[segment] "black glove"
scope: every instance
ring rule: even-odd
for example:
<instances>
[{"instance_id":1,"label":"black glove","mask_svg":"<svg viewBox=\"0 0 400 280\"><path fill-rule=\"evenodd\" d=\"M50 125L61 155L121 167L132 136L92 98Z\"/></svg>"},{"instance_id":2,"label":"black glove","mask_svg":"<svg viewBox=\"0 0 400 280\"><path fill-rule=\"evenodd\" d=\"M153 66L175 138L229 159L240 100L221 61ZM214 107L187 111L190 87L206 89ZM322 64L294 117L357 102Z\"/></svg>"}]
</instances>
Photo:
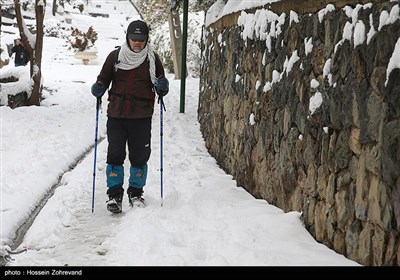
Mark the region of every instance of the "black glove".
<instances>
[{"instance_id":1,"label":"black glove","mask_svg":"<svg viewBox=\"0 0 400 280\"><path fill-rule=\"evenodd\" d=\"M104 94L106 90L106 89L102 83L101 82L97 82L93 84L91 88L91 93L96 97L102 97Z\"/></svg>"},{"instance_id":2,"label":"black glove","mask_svg":"<svg viewBox=\"0 0 400 280\"><path fill-rule=\"evenodd\" d=\"M157 93L160 97L164 96L168 93L169 89L169 81L165 77L161 76L156 81L154 85Z\"/></svg>"}]
</instances>

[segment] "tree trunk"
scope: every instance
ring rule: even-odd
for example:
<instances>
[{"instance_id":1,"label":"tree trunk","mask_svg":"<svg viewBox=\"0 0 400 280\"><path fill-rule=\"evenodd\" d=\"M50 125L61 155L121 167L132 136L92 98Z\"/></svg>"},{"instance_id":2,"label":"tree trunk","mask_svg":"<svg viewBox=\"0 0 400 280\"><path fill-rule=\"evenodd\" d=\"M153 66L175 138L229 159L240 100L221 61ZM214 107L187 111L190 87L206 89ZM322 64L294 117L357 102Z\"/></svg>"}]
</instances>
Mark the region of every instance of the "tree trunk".
<instances>
[{"instance_id":1,"label":"tree trunk","mask_svg":"<svg viewBox=\"0 0 400 280\"><path fill-rule=\"evenodd\" d=\"M41 96L41 64L43 45L43 38L44 34L43 29L43 24L45 8L42 0L35 0L36 31L36 36L35 45L33 46L29 39L33 36L28 29L23 19L21 12L20 1L18 0L14 0L16 17L21 39L30 56L30 76L33 81L33 85L31 94L28 100L28 105L35 105L40 106ZM28 38L27 33L29 36Z\"/></svg>"},{"instance_id":2,"label":"tree trunk","mask_svg":"<svg viewBox=\"0 0 400 280\"><path fill-rule=\"evenodd\" d=\"M57 0L53 0L52 11L52 15L55 16L56 15L57 7Z\"/></svg>"}]
</instances>

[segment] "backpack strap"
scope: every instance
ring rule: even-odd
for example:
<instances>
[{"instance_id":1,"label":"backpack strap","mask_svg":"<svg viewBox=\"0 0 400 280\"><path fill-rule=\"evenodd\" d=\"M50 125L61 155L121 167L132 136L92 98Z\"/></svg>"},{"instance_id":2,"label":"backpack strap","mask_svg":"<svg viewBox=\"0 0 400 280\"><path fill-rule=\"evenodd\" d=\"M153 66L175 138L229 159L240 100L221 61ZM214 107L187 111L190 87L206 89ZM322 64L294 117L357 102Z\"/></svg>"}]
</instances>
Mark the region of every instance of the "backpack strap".
<instances>
[{"instance_id":1,"label":"backpack strap","mask_svg":"<svg viewBox=\"0 0 400 280\"><path fill-rule=\"evenodd\" d=\"M112 82L114 83L115 74L117 71L118 70L116 66L117 66L117 65L120 61L118 59L119 54L121 47L122 46L118 46L117 45L116 50L114 54L113 65L113 71L114 69L113 73Z\"/></svg>"},{"instance_id":2,"label":"backpack strap","mask_svg":"<svg viewBox=\"0 0 400 280\"><path fill-rule=\"evenodd\" d=\"M114 62L113 64L114 68L114 72L118 71L117 70L116 66L120 61L118 60L119 52L121 48L121 46L117 46L116 48L116 52L114 54Z\"/></svg>"}]
</instances>

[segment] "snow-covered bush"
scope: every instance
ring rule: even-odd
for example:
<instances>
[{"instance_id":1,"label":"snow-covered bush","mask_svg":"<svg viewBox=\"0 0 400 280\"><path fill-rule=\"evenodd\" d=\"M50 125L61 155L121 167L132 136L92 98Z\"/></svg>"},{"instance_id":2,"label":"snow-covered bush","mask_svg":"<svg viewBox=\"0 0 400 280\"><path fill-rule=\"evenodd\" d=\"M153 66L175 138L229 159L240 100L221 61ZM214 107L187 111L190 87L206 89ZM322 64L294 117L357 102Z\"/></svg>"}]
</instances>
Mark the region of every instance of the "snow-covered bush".
<instances>
[{"instance_id":1,"label":"snow-covered bush","mask_svg":"<svg viewBox=\"0 0 400 280\"><path fill-rule=\"evenodd\" d=\"M187 67L190 74L194 77L200 77L201 51L201 43L202 27L204 23L204 12L199 12L197 13L192 13L188 18L188 27L187 34L188 32L187 45Z\"/></svg>"},{"instance_id":2,"label":"snow-covered bush","mask_svg":"<svg viewBox=\"0 0 400 280\"><path fill-rule=\"evenodd\" d=\"M75 0L77 1L74 1L72 5L73 5L73 8L75 8L79 10L80 12L81 13L82 13L85 7L85 6L83 2L84 1L79 0Z\"/></svg>"},{"instance_id":3,"label":"snow-covered bush","mask_svg":"<svg viewBox=\"0 0 400 280\"><path fill-rule=\"evenodd\" d=\"M55 18L50 18L44 21L44 35L50 37L64 38L65 36L64 31L61 27L61 22Z\"/></svg>"},{"instance_id":4,"label":"snow-covered bush","mask_svg":"<svg viewBox=\"0 0 400 280\"><path fill-rule=\"evenodd\" d=\"M82 51L87 50L93 47L98 38L98 34L94 30L92 26L90 26L87 32L83 32L77 28L71 28L71 35L67 37L67 42L71 43L70 44L70 48L71 48L78 51Z\"/></svg>"},{"instance_id":5,"label":"snow-covered bush","mask_svg":"<svg viewBox=\"0 0 400 280\"><path fill-rule=\"evenodd\" d=\"M18 107L10 105L10 99L14 99L18 95L22 95L18 98L22 99L19 101L25 102L29 97L31 93L32 85L31 81L30 76L29 66L20 66L15 68L13 64L11 65L7 65L2 68L0 72L0 88L1 86L0 95L0 106L9 106L13 108ZM23 104L24 107L27 104Z\"/></svg>"},{"instance_id":6,"label":"snow-covered bush","mask_svg":"<svg viewBox=\"0 0 400 280\"><path fill-rule=\"evenodd\" d=\"M201 49L200 50L201 34L201 27L204 23L204 12L199 12L197 13L189 13L188 19L187 40L187 70L189 75L196 78L199 77L200 73ZM173 59L171 45L170 40L169 25L168 21L162 25L151 30L150 41L154 46L162 61L164 66L169 72L173 73L174 71Z\"/></svg>"}]
</instances>

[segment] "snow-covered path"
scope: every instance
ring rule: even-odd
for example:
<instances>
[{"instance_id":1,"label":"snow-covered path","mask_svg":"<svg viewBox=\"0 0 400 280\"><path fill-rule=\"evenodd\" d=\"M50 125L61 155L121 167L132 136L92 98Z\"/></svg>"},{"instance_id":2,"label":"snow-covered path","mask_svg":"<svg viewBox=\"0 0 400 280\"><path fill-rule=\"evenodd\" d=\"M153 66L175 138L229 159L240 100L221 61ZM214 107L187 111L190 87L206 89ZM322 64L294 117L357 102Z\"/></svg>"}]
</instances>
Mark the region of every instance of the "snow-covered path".
<instances>
[{"instance_id":1,"label":"snow-covered path","mask_svg":"<svg viewBox=\"0 0 400 280\"><path fill-rule=\"evenodd\" d=\"M117 215L107 212L105 205L105 163L107 140L102 141L98 147L98 154L95 199L95 212L91 213L93 153L89 154L76 168L63 176L61 184L36 219L26 236L24 242L31 249L27 253L19 256L13 266L67 266L161 265L183 266L192 265L303 265L357 265L317 243L304 228L299 218L300 212L286 213L262 200L255 199L241 188L237 188L231 176L224 173L205 149L196 118L196 81L188 82L187 97L189 105L185 114L178 113L178 91L179 81L172 82L171 92L166 99L167 112L164 112L164 152L164 195L162 208L160 193L160 159L159 110L156 110L153 121L152 155L149 164L148 184L145 190L145 197L148 203L148 207L129 209L126 195L124 199L124 213ZM284 243L275 241L284 239ZM323 259L320 254L327 254Z\"/></svg>"},{"instance_id":2,"label":"snow-covered path","mask_svg":"<svg viewBox=\"0 0 400 280\"><path fill-rule=\"evenodd\" d=\"M256 199L243 189L236 186L235 180L218 166L205 147L197 119L199 79L188 78L186 82L186 113L179 113L180 95L180 80L173 80L173 74L167 74L170 84L170 92L165 99L166 109L163 120L163 173L164 179L162 208L160 193L160 113L156 103L152 134L152 153L149 163L149 173L144 195L148 203L146 208L129 209L126 194L124 198L124 213L117 215L109 213L106 209L105 163L107 144L107 138L98 145L94 214L92 207L93 151L72 170L64 174L61 183L33 223L22 242L29 247L28 253L15 256L16 261L7 266L191 266L287 266L299 265L310 266L359 266L354 262L347 259L314 240L301 222L299 212L286 213L262 200ZM107 54L124 40L113 38L123 29L115 17L105 18L94 18L77 15L72 22L81 22L84 29L91 24L103 32L96 44L99 51L97 60L84 65L66 50L64 39L46 37L43 68L46 90L44 104L39 107L26 107L13 110L1 106L2 122L2 161L1 218L2 244L9 243L16 227L27 217L36 204L73 162L93 145L95 124L95 99L90 93L90 86L95 80ZM99 120L99 136L105 136L106 108L106 98L103 98L103 108ZM125 164L126 183L129 163ZM105 34L108 30L113 30L114 34Z\"/></svg>"}]
</instances>

